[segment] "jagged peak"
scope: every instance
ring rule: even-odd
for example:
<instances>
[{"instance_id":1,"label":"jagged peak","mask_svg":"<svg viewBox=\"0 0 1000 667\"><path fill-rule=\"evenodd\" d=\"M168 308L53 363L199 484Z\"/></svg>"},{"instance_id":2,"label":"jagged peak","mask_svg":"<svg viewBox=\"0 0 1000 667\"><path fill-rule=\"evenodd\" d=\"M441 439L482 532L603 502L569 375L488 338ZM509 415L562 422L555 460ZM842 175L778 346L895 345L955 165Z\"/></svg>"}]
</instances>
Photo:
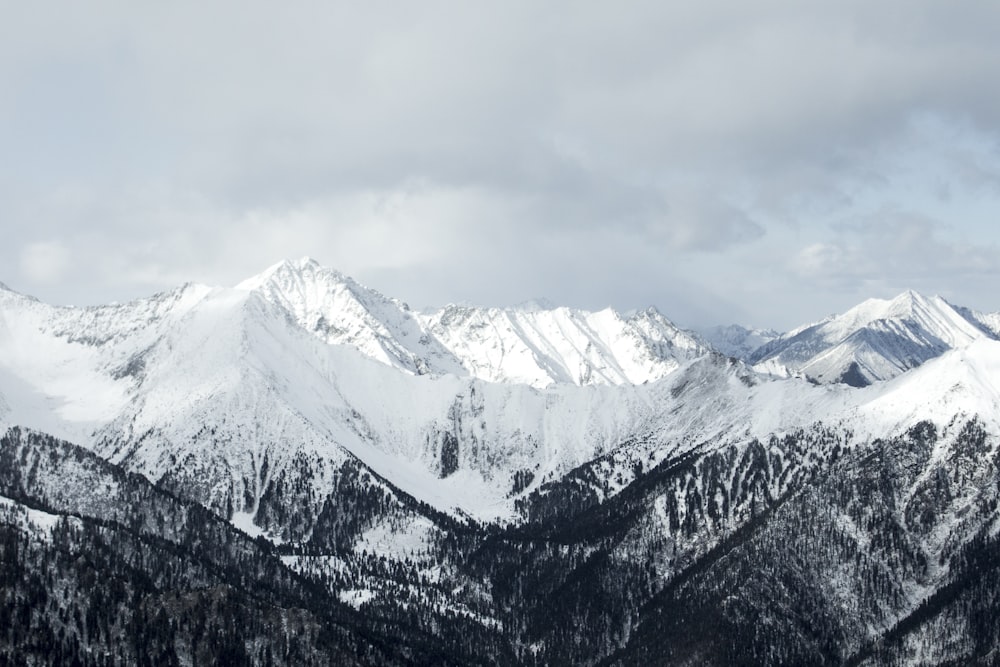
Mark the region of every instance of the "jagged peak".
<instances>
[{"instance_id":1,"label":"jagged peak","mask_svg":"<svg viewBox=\"0 0 1000 667\"><path fill-rule=\"evenodd\" d=\"M667 320L669 320L656 306L651 305L643 309L636 311L633 317L649 317Z\"/></svg>"},{"instance_id":2,"label":"jagged peak","mask_svg":"<svg viewBox=\"0 0 1000 667\"><path fill-rule=\"evenodd\" d=\"M335 270L323 266L316 260L308 256L304 256L296 260L284 259L270 266L260 273L248 278L237 285L237 289L256 289L280 276L292 275L297 276L302 276L308 273L323 273L340 278L344 278L343 274Z\"/></svg>"},{"instance_id":3,"label":"jagged peak","mask_svg":"<svg viewBox=\"0 0 1000 667\"><path fill-rule=\"evenodd\" d=\"M316 260L308 255L304 255L296 260L286 260L286 263L297 268L302 269L307 267L311 268L315 268L323 266Z\"/></svg>"},{"instance_id":4,"label":"jagged peak","mask_svg":"<svg viewBox=\"0 0 1000 667\"><path fill-rule=\"evenodd\" d=\"M512 309L528 312L550 311L558 308L557 304L544 297L539 297L530 299L517 304Z\"/></svg>"}]
</instances>

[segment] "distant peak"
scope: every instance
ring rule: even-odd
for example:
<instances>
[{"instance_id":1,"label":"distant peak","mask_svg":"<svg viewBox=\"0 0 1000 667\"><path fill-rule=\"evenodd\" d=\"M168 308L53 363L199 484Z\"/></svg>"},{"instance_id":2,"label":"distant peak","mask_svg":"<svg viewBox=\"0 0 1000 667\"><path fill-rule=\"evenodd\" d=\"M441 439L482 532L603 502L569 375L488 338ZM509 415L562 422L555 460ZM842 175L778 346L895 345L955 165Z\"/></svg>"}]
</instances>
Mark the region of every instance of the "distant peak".
<instances>
[{"instance_id":1,"label":"distant peak","mask_svg":"<svg viewBox=\"0 0 1000 667\"><path fill-rule=\"evenodd\" d=\"M908 289L900 294L889 302L889 313L897 315L910 315L915 307L926 307L938 300L938 297L928 297L912 289Z\"/></svg>"},{"instance_id":2,"label":"distant peak","mask_svg":"<svg viewBox=\"0 0 1000 667\"><path fill-rule=\"evenodd\" d=\"M911 289L907 289L892 300L893 303L915 303L928 301L929 298L918 292Z\"/></svg>"},{"instance_id":3,"label":"distant peak","mask_svg":"<svg viewBox=\"0 0 1000 667\"><path fill-rule=\"evenodd\" d=\"M308 268L322 268L320 263L316 260L309 256L304 256L296 260L286 261L288 265L301 269Z\"/></svg>"},{"instance_id":4,"label":"distant peak","mask_svg":"<svg viewBox=\"0 0 1000 667\"><path fill-rule=\"evenodd\" d=\"M529 312L546 311L554 310L557 308L556 304L546 298L542 297L528 300L515 305L515 309Z\"/></svg>"},{"instance_id":5,"label":"distant peak","mask_svg":"<svg viewBox=\"0 0 1000 667\"><path fill-rule=\"evenodd\" d=\"M283 271L295 273L301 273L307 271L315 271L325 269L318 261L308 256L304 256L297 259L286 259L273 265L263 272L266 276ZM337 273L330 268L325 270Z\"/></svg>"},{"instance_id":6,"label":"distant peak","mask_svg":"<svg viewBox=\"0 0 1000 667\"><path fill-rule=\"evenodd\" d=\"M651 305L644 308L636 310L631 310L620 314L620 316L630 320L639 320L641 319L665 321L672 325L674 324L656 307ZM614 312L618 311L608 308Z\"/></svg>"},{"instance_id":7,"label":"distant peak","mask_svg":"<svg viewBox=\"0 0 1000 667\"><path fill-rule=\"evenodd\" d=\"M251 290L259 288L271 281L288 275L299 276L306 274L324 273L339 280L344 280L348 278L336 270L322 266L317 260L307 256L296 259L285 259L270 266L262 272L243 281L236 285L236 289Z\"/></svg>"}]
</instances>

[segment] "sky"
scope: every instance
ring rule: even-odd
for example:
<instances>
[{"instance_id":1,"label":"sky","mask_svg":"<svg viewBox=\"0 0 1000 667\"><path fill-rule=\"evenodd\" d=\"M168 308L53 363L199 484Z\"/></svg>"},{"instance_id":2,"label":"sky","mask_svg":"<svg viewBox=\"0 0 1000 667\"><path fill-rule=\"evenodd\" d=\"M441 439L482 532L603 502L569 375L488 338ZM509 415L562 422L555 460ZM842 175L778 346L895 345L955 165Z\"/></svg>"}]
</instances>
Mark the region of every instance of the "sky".
<instances>
[{"instance_id":1,"label":"sky","mask_svg":"<svg viewBox=\"0 0 1000 667\"><path fill-rule=\"evenodd\" d=\"M909 288L988 312L1000 310L1000 2L906 0L822 2L427 2L56 2L5 3L0 30L0 282L51 303L85 305L134 299L189 282L231 286L282 259L310 256L414 307L461 303L507 305L542 297L563 306L629 309L654 305L682 326L741 323L784 330L844 310L868 297L891 297Z\"/></svg>"}]
</instances>

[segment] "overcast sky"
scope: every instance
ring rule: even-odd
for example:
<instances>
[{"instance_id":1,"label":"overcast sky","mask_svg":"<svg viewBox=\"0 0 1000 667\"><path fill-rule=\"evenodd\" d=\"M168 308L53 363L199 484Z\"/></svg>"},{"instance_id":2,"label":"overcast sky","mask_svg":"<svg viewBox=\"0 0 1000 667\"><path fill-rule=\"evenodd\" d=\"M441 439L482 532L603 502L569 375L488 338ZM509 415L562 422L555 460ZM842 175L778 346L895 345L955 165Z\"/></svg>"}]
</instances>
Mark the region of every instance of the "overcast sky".
<instances>
[{"instance_id":1,"label":"overcast sky","mask_svg":"<svg viewBox=\"0 0 1000 667\"><path fill-rule=\"evenodd\" d=\"M820 2L314 2L33 2L5 2L0 33L0 282L53 303L89 304L136 298L189 281L231 285L282 259L308 255L414 307L459 302L504 306L537 297L582 308L655 306L684 326L734 322L785 329L909 287L986 311L1000 308L1000 3L907 0Z\"/></svg>"}]
</instances>

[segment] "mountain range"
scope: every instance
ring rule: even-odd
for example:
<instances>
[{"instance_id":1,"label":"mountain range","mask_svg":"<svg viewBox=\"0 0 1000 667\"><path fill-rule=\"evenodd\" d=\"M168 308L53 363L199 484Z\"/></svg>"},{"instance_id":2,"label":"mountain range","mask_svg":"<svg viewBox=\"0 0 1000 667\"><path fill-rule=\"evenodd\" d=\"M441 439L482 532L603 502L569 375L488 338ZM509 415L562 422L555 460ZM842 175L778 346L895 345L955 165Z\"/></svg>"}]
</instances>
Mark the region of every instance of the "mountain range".
<instances>
[{"instance_id":1,"label":"mountain range","mask_svg":"<svg viewBox=\"0 0 1000 667\"><path fill-rule=\"evenodd\" d=\"M1000 609L1000 408L1000 314L981 313L910 291L890 300L869 300L844 313L782 334L732 325L699 332L682 330L657 310L591 312L536 303L507 309L451 305L418 312L310 259L281 262L232 288L187 285L131 303L79 308L52 306L0 286L0 493L0 558L7 568L0 614L0 656L25 665L76 660L82 664L188 664L222 660L238 664L989 664L1000 652L1000 632L990 621Z\"/></svg>"}]
</instances>

